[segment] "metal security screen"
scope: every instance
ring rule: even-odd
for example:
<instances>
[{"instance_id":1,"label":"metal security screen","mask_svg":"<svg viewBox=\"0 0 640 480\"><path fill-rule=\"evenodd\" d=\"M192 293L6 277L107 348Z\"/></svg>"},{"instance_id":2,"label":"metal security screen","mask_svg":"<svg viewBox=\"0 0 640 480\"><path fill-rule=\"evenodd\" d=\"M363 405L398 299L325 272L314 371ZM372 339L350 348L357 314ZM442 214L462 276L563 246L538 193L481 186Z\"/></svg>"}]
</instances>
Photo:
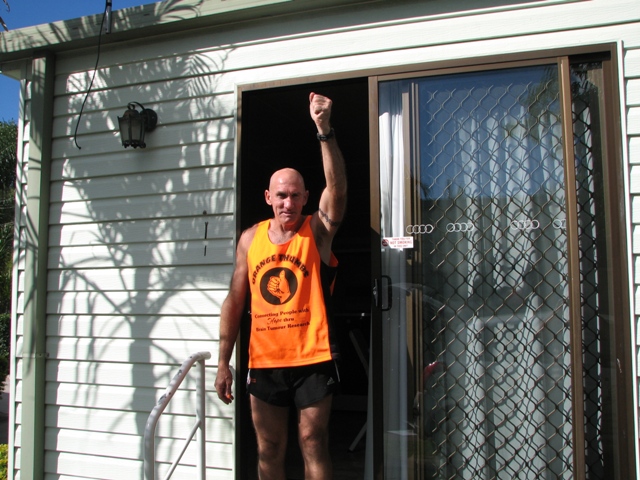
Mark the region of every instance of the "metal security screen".
<instances>
[{"instance_id":1,"label":"metal security screen","mask_svg":"<svg viewBox=\"0 0 640 480\"><path fill-rule=\"evenodd\" d=\"M441 361L444 373L425 379L423 414L432 424L423 425L425 457L433 462L425 467L426 478L545 478L548 471L555 478L570 478L572 444L571 425L569 334L566 301L566 255L564 179L561 143L557 75L555 67L538 68L460 77L444 86L420 85L418 91L420 161L413 164L427 193L420 201L421 223L439 225L436 234L419 239L423 256L421 275L437 282L427 283L442 306L424 310L422 331L423 357L427 365ZM444 141L441 131L450 133L450 141Z\"/></svg>"},{"instance_id":2,"label":"metal security screen","mask_svg":"<svg viewBox=\"0 0 640 480\"><path fill-rule=\"evenodd\" d=\"M606 294L606 250L602 212L601 154L599 147L599 83L602 75L599 64L581 64L572 66L573 143L575 147L576 188L566 189L558 65L554 64L385 82L379 84L380 114L380 178L383 276L389 279L389 302L383 302L385 479L572 479L575 457L572 386L571 319L569 309L569 270L567 204L577 204L582 325L573 326L582 331L585 454L587 478L602 478L611 446L607 439L611 411ZM577 198L567 198L567 191L577 192Z\"/></svg>"},{"instance_id":3,"label":"metal security screen","mask_svg":"<svg viewBox=\"0 0 640 480\"><path fill-rule=\"evenodd\" d=\"M598 62L573 64L571 70L572 110L576 180L580 261L580 286L581 298L583 383L584 397L584 440L586 477L590 479L605 479L612 478L613 453L612 390L614 383L613 359L610 351L612 318L609 314L608 297L606 290L609 269L606 251L605 231L603 179L603 162L601 122L603 79L602 64Z\"/></svg>"}]
</instances>

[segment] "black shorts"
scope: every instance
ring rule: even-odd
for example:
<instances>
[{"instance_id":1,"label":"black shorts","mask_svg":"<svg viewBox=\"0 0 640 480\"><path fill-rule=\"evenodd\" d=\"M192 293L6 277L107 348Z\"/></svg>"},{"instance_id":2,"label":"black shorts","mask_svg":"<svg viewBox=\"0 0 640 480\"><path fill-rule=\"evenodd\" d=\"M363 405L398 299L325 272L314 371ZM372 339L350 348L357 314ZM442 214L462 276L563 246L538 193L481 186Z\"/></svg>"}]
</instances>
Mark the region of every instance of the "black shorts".
<instances>
[{"instance_id":1,"label":"black shorts","mask_svg":"<svg viewBox=\"0 0 640 480\"><path fill-rule=\"evenodd\" d=\"M257 369L250 369L247 378L247 387L250 394L271 405L286 407L294 405L298 408L303 408L319 401L331 394L336 393L339 385L339 373L335 361L329 361L321 363L298 367Z\"/></svg>"}]
</instances>

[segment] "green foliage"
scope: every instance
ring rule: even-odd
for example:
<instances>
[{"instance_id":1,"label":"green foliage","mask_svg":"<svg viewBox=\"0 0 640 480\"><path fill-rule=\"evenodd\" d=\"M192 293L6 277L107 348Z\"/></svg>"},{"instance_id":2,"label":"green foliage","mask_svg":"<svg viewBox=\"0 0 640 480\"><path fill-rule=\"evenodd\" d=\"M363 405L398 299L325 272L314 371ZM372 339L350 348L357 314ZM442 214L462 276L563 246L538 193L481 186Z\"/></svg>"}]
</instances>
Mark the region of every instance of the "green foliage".
<instances>
[{"instance_id":1,"label":"green foliage","mask_svg":"<svg viewBox=\"0 0 640 480\"><path fill-rule=\"evenodd\" d=\"M11 317L10 313L0 313L0 362L3 357L8 358L10 351L10 323ZM2 372L0 369L0 375Z\"/></svg>"},{"instance_id":2,"label":"green foliage","mask_svg":"<svg viewBox=\"0 0 640 480\"><path fill-rule=\"evenodd\" d=\"M0 373L1 377L0 386L0 398L2 398L3 391L5 386L5 381L9 373L9 356L0 356Z\"/></svg>"},{"instance_id":3,"label":"green foliage","mask_svg":"<svg viewBox=\"0 0 640 480\"><path fill-rule=\"evenodd\" d=\"M15 122L1 121L0 126L0 313L6 313L10 312L11 284L15 206L15 197L17 154L17 126Z\"/></svg>"},{"instance_id":4,"label":"green foliage","mask_svg":"<svg viewBox=\"0 0 640 480\"><path fill-rule=\"evenodd\" d=\"M8 374L10 353L10 314L11 304L13 243L14 233L15 199L17 155L17 124L13 121L9 122L3 121L0 124L0 387ZM2 468L0 465L0 480L7 476L2 477Z\"/></svg>"},{"instance_id":5,"label":"green foliage","mask_svg":"<svg viewBox=\"0 0 640 480\"><path fill-rule=\"evenodd\" d=\"M0 225L0 314L9 312L11 305L12 275L13 232L13 222Z\"/></svg>"},{"instance_id":6,"label":"green foliage","mask_svg":"<svg viewBox=\"0 0 640 480\"><path fill-rule=\"evenodd\" d=\"M2 444L0 447L0 480L7 480L8 476L7 470L8 468L8 445Z\"/></svg>"},{"instance_id":7,"label":"green foliage","mask_svg":"<svg viewBox=\"0 0 640 480\"><path fill-rule=\"evenodd\" d=\"M15 189L16 175L17 151L17 124L13 121L0 121L0 188L3 192Z\"/></svg>"},{"instance_id":8,"label":"green foliage","mask_svg":"<svg viewBox=\"0 0 640 480\"><path fill-rule=\"evenodd\" d=\"M2 313L0 316L0 399L2 396L2 389L4 386L4 382L9 373L10 363L9 365L10 352L11 330L10 332L11 317L10 313Z\"/></svg>"}]
</instances>

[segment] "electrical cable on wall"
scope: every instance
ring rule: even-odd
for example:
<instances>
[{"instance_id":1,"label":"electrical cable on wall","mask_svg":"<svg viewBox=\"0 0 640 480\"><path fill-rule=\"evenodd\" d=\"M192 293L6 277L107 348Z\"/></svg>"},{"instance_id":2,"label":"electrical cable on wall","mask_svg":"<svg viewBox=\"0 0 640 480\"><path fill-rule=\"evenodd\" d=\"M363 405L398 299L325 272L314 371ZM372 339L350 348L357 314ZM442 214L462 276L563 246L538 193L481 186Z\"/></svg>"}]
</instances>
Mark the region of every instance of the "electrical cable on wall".
<instances>
[{"instance_id":1,"label":"electrical cable on wall","mask_svg":"<svg viewBox=\"0 0 640 480\"><path fill-rule=\"evenodd\" d=\"M107 34L111 32L111 24L112 0L106 0L105 9L100 26L98 41L97 56L93 74L88 88L80 110L74 133L74 142L77 148L81 149L77 141L77 136L79 125L85 105L94 82L98 67L100 57L103 28L104 28L106 22L106 32Z\"/></svg>"}]
</instances>

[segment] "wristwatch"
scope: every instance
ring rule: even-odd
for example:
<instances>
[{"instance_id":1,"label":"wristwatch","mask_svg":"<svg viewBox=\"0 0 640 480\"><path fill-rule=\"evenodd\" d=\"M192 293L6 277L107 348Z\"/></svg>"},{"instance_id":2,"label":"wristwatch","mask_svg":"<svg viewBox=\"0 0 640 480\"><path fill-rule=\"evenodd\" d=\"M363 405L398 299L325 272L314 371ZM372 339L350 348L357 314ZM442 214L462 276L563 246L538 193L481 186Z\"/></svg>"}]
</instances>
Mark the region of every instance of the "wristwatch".
<instances>
[{"instance_id":1,"label":"wristwatch","mask_svg":"<svg viewBox=\"0 0 640 480\"><path fill-rule=\"evenodd\" d=\"M333 128L331 128L329 133L325 135L321 134L322 133L317 133L317 139L320 141L326 141L335 136L335 133Z\"/></svg>"}]
</instances>

